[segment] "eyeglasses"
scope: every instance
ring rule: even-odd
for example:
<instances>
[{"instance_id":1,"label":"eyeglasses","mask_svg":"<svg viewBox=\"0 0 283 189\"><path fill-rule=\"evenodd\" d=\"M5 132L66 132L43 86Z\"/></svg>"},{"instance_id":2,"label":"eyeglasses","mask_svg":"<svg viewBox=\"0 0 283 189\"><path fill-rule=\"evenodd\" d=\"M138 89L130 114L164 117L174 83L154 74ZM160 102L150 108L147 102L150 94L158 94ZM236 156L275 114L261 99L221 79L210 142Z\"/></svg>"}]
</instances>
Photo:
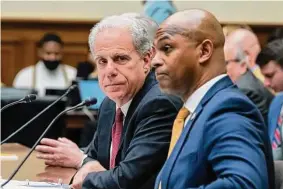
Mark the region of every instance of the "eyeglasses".
<instances>
[{"instance_id":1,"label":"eyeglasses","mask_svg":"<svg viewBox=\"0 0 283 189\"><path fill-rule=\"evenodd\" d=\"M231 60L226 60L225 63L228 64L231 62L240 62L240 60L238 59L229 59Z\"/></svg>"}]
</instances>

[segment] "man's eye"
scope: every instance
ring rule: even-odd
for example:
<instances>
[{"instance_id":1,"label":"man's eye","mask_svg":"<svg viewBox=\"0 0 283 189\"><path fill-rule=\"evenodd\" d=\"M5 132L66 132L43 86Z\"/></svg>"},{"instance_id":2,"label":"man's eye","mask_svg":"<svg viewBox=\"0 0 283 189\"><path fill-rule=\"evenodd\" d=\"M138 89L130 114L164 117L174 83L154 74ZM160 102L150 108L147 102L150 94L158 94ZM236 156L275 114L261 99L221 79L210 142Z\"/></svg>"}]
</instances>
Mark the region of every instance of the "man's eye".
<instances>
[{"instance_id":1,"label":"man's eye","mask_svg":"<svg viewBox=\"0 0 283 189\"><path fill-rule=\"evenodd\" d=\"M97 61L99 63L97 64L103 65L107 63L107 60L103 59L101 59Z\"/></svg>"},{"instance_id":2,"label":"man's eye","mask_svg":"<svg viewBox=\"0 0 283 189\"><path fill-rule=\"evenodd\" d=\"M114 61L117 62L124 62L128 60L129 59L125 56L118 56L114 58Z\"/></svg>"},{"instance_id":3,"label":"man's eye","mask_svg":"<svg viewBox=\"0 0 283 189\"><path fill-rule=\"evenodd\" d=\"M162 51L166 52L164 53L169 53L172 49L173 48L169 45L165 45L162 47Z\"/></svg>"}]
</instances>

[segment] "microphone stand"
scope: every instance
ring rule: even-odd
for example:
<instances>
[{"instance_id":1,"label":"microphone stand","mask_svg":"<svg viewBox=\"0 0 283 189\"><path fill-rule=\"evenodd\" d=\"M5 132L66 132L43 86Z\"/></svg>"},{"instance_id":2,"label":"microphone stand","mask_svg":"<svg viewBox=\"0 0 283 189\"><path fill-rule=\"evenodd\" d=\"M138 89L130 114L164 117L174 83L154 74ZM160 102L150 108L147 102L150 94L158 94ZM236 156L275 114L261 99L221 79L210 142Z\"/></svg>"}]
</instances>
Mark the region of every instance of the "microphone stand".
<instances>
[{"instance_id":1,"label":"microphone stand","mask_svg":"<svg viewBox=\"0 0 283 189\"><path fill-rule=\"evenodd\" d=\"M48 106L34 117L18 129L2 141L1 140L1 145L11 138L24 128L37 118L47 110L59 101L64 97L70 93L71 91L77 87L76 85L72 85L62 96Z\"/></svg>"},{"instance_id":2,"label":"microphone stand","mask_svg":"<svg viewBox=\"0 0 283 189\"><path fill-rule=\"evenodd\" d=\"M33 146L29 152L19 165L6 181L1 185L1 188L7 184L12 180L15 175L19 170L31 154L34 150L35 148L42 139L53 124L61 115L69 111L83 107L85 105L86 105L85 101L84 101L80 103L75 106L69 108L63 111L55 117L52 121L44 131L43 133L36 142Z\"/></svg>"}]
</instances>

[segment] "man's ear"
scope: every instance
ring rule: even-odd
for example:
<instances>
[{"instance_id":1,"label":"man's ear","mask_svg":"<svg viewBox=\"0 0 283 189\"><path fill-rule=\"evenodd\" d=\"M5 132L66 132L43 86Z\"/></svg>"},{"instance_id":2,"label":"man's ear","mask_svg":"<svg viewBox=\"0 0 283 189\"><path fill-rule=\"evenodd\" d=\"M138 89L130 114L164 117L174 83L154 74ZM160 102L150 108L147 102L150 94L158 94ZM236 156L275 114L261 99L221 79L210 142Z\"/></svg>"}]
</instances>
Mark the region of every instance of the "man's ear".
<instances>
[{"instance_id":1,"label":"man's ear","mask_svg":"<svg viewBox=\"0 0 283 189\"><path fill-rule=\"evenodd\" d=\"M213 44L211 40L207 39L205 40L200 44L200 48L199 61L201 64L207 62L207 60L209 60L213 52L214 45Z\"/></svg>"},{"instance_id":2,"label":"man's ear","mask_svg":"<svg viewBox=\"0 0 283 189\"><path fill-rule=\"evenodd\" d=\"M240 70L239 71L242 76L245 72L246 74L247 68L248 70L248 65L246 61L246 59L244 59L240 64L239 62L240 66Z\"/></svg>"},{"instance_id":3,"label":"man's ear","mask_svg":"<svg viewBox=\"0 0 283 189\"><path fill-rule=\"evenodd\" d=\"M149 51L144 55L143 59L144 63L143 68L144 68L144 72L147 73L149 72L152 59L153 59L152 54L153 53L151 49L150 51Z\"/></svg>"}]
</instances>

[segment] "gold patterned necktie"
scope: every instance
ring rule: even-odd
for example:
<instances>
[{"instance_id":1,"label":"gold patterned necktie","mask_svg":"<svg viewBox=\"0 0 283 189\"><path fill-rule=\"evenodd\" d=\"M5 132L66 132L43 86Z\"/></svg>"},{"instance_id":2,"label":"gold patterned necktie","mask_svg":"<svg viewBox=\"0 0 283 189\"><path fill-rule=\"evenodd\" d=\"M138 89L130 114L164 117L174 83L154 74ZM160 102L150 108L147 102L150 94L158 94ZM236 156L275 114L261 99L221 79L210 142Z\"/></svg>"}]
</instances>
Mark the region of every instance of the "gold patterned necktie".
<instances>
[{"instance_id":1,"label":"gold patterned necktie","mask_svg":"<svg viewBox=\"0 0 283 189\"><path fill-rule=\"evenodd\" d=\"M189 115L190 114L189 110L184 107L182 107L179 112L174 122L172 132L171 140L169 149L168 153L168 157L169 157L176 143L179 138L184 127L185 120Z\"/></svg>"},{"instance_id":2,"label":"gold patterned necktie","mask_svg":"<svg viewBox=\"0 0 283 189\"><path fill-rule=\"evenodd\" d=\"M182 107L179 111L177 116L174 122L172 132L171 138L170 145L168 153L168 157L169 157L176 143L179 138L184 127L185 120L189 115L190 114L189 110L184 107ZM158 188L161 189L161 180Z\"/></svg>"}]
</instances>

